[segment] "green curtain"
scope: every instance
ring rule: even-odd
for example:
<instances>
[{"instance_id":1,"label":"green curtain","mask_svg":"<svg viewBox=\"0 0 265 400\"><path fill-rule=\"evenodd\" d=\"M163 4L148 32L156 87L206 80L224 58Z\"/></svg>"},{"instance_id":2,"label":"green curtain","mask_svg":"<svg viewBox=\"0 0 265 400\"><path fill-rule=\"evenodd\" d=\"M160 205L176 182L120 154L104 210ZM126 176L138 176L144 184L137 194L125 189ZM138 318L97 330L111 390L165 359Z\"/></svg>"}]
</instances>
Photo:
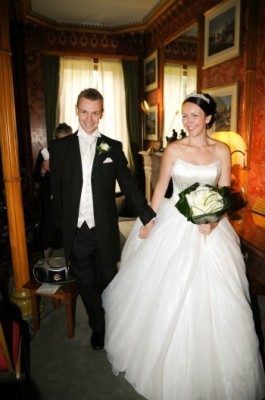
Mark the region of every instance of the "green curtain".
<instances>
[{"instance_id":1,"label":"green curtain","mask_svg":"<svg viewBox=\"0 0 265 400\"><path fill-rule=\"evenodd\" d=\"M140 147L141 139L141 132L139 108L138 85L138 72L137 74L138 65L136 61L124 60L122 62L123 69L125 89L126 107L126 114L128 131L131 148L131 152L129 155L129 162L133 174L137 176L138 170L138 164L137 160L139 156L138 153Z\"/></svg>"},{"instance_id":2,"label":"green curtain","mask_svg":"<svg viewBox=\"0 0 265 400\"><path fill-rule=\"evenodd\" d=\"M47 141L48 145L53 138L56 126L56 112L58 92L59 82L59 56L45 56L44 61L44 84L45 106L46 127Z\"/></svg>"}]
</instances>

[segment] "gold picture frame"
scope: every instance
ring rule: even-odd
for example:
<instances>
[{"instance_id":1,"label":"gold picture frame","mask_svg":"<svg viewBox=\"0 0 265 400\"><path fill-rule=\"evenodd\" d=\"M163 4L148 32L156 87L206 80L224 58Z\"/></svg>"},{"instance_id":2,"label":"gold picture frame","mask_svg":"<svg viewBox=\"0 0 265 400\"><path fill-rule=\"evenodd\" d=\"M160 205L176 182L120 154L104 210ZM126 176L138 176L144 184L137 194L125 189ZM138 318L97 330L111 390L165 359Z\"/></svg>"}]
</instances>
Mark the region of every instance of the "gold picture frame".
<instances>
[{"instance_id":1,"label":"gold picture frame","mask_svg":"<svg viewBox=\"0 0 265 400\"><path fill-rule=\"evenodd\" d=\"M153 53L148 57L144 60L144 84L145 92L147 92L156 89L158 86L158 52L156 51Z\"/></svg>"},{"instance_id":2,"label":"gold picture frame","mask_svg":"<svg viewBox=\"0 0 265 400\"><path fill-rule=\"evenodd\" d=\"M158 105L154 105L149 107L149 112L145 117L145 140L153 141L157 141L158 139Z\"/></svg>"},{"instance_id":3,"label":"gold picture frame","mask_svg":"<svg viewBox=\"0 0 265 400\"><path fill-rule=\"evenodd\" d=\"M223 62L239 56L240 54L240 13L241 5L240 0L227 0L204 14L204 68L206 68Z\"/></svg>"},{"instance_id":4,"label":"gold picture frame","mask_svg":"<svg viewBox=\"0 0 265 400\"><path fill-rule=\"evenodd\" d=\"M212 128L212 132L223 131L232 131L237 132L238 106L238 83L236 82L227 85L205 89L202 90L202 93L207 93L213 97L217 104L217 110L219 117L216 121Z\"/></svg>"}]
</instances>

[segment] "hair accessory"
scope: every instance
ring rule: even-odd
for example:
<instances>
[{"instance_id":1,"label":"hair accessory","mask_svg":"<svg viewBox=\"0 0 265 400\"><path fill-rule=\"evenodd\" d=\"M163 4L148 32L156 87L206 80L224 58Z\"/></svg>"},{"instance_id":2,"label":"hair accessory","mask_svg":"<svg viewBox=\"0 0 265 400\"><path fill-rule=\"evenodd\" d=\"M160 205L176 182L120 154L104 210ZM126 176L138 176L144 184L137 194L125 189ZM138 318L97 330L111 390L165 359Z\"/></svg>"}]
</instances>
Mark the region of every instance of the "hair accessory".
<instances>
[{"instance_id":1,"label":"hair accessory","mask_svg":"<svg viewBox=\"0 0 265 400\"><path fill-rule=\"evenodd\" d=\"M209 99L205 96L202 94L197 93L194 91L192 92L185 97L185 101L186 100L189 98L200 98L205 101L209 104L210 103L210 99Z\"/></svg>"}]
</instances>

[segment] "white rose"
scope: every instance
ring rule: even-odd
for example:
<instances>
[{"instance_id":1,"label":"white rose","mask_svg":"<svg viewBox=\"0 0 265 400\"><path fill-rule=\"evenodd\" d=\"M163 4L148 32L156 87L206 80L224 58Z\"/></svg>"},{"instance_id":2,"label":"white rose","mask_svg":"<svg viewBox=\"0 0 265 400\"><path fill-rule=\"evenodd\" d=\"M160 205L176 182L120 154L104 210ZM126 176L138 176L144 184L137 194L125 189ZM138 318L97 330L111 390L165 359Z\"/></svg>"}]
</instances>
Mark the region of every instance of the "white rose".
<instances>
[{"instance_id":1,"label":"white rose","mask_svg":"<svg viewBox=\"0 0 265 400\"><path fill-rule=\"evenodd\" d=\"M107 143L103 143L101 146L102 150L107 151L109 150L109 145Z\"/></svg>"},{"instance_id":2,"label":"white rose","mask_svg":"<svg viewBox=\"0 0 265 400\"><path fill-rule=\"evenodd\" d=\"M196 190L186 195L187 200L190 207L192 211L193 216L197 216L199 215L213 213L222 209L224 205L222 197L215 191L205 186L199 186Z\"/></svg>"}]
</instances>

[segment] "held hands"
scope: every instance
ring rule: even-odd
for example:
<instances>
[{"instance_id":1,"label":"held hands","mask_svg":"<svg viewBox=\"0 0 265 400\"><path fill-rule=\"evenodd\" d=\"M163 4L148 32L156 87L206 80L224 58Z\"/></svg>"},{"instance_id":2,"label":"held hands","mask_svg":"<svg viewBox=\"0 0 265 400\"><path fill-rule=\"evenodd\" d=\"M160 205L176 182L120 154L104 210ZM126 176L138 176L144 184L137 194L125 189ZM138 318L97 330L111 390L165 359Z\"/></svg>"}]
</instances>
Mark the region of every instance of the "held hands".
<instances>
[{"instance_id":1,"label":"held hands","mask_svg":"<svg viewBox=\"0 0 265 400\"><path fill-rule=\"evenodd\" d=\"M155 220L151 220L150 222L145 225L144 225L140 228L139 237L142 239L146 239L148 236L155 222L153 221Z\"/></svg>"}]
</instances>

